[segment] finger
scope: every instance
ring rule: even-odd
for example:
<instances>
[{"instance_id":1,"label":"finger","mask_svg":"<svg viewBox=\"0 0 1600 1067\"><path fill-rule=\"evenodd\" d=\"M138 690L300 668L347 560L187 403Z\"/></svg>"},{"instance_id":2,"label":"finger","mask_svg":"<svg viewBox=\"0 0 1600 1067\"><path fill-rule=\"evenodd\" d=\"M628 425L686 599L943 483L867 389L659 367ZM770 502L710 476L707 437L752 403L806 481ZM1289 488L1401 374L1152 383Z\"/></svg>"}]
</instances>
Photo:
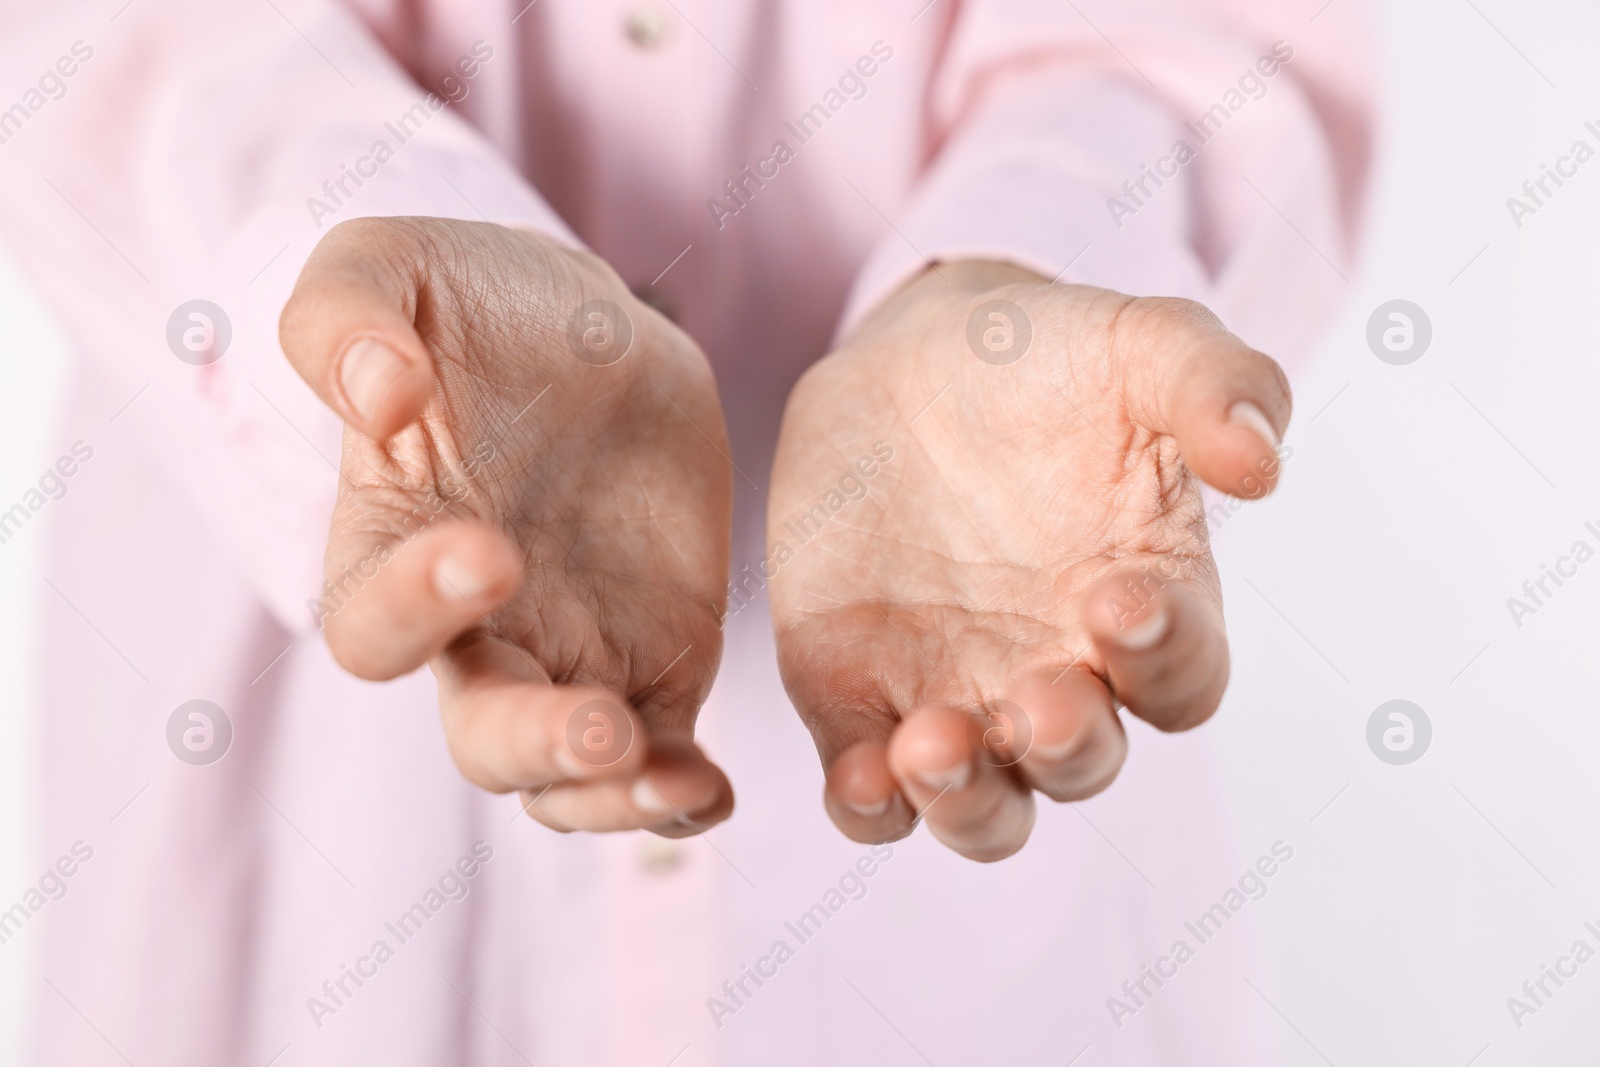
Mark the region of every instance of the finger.
<instances>
[{"instance_id":1,"label":"finger","mask_svg":"<svg viewBox=\"0 0 1600 1067\"><path fill-rule=\"evenodd\" d=\"M970 744L969 715L946 707L928 707L912 713L896 730L889 744L889 764L906 799L918 810L936 838L961 855L984 863L1014 855L1026 842L1035 820L1034 795L1009 770L977 757Z\"/></svg>"},{"instance_id":2,"label":"finger","mask_svg":"<svg viewBox=\"0 0 1600 1067\"><path fill-rule=\"evenodd\" d=\"M1133 300L1118 317L1113 337L1114 359L1125 369L1129 410L1136 421L1151 431L1174 436L1186 465L1208 484L1230 495L1254 499L1270 494L1279 477L1278 446L1290 418L1292 403L1288 381L1277 363L1227 331L1210 311L1191 301L1163 298Z\"/></svg>"},{"instance_id":3,"label":"finger","mask_svg":"<svg viewBox=\"0 0 1600 1067\"><path fill-rule=\"evenodd\" d=\"M1094 643L1104 660L1113 691L1134 714L1165 731L1187 730L1207 720L1219 705L1228 680L1229 656L1221 610L1181 580L1165 580L1148 569L1135 578L1124 575L1104 579L1089 590L1085 617Z\"/></svg>"},{"instance_id":4,"label":"finger","mask_svg":"<svg viewBox=\"0 0 1600 1067\"><path fill-rule=\"evenodd\" d=\"M559 783L540 792L524 792L523 807L530 816L555 830L609 832L648 828L664 836L679 837L701 833L730 816L734 805L733 791L726 775L683 735L674 733L652 735L642 772L634 776L579 783Z\"/></svg>"},{"instance_id":5,"label":"finger","mask_svg":"<svg viewBox=\"0 0 1600 1067\"><path fill-rule=\"evenodd\" d=\"M541 788L552 783L633 777L645 766L648 746L641 720L619 695L599 687L552 685L540 675L540 669L524 660L525 652L491 635L474 634L435 660L441 714L449 750L464 777L492 793Z\"/></svg>"},{"instance_id":6,"label":"finger","mask_svg":"<svg viewBox=\"0 0 1600 1067\"><path fill-rule=\"evenodd\" d=\"M512 595L523 580L521 554L502 531L475 523L441 521L403 542L392 528L368 526L336 529L331 539L320 618L334 659L353 674L369 680L387 680L417 668Z\"/></svg>"},{"instance_id":7,"label":"finger","mask_svg":"<svg viewBox=\"0 0 1600 1067\"><path fill-rule=\"evenodd\" d=\"M889 765L888 746L884 741L863 741L843 751L829 767L824 792L825 808L837 827L851 840L867 844L876 844L900 839L910 833L914 825L915 813L902 795Z\"/></svg>"},{"instance_id":8,"label":"finger","mask_svg":"<svg viewBox=\"0 0 1600 1067\"><path fill-rule=\"evenodd\" d=\"M830 677L827 671L809 663L790 664L784 673L793 702L810 730L825 772L824 807L835 824L849 839L863 843L879 843L900 839L912 831L915 815L888 766L888 743L899 722L892 709L878 699L859 699L862 693L848 685L826 686L818 680Z\"/></svg>"},{"instance_id":9,"label":"finger","mask_svg":"<svg viewBox=\"0 0 1600 1067\"><path fill-rule=\"evenodd\" d=\"M1127 737L1113 704L1112 695L1103 682L1087 669L1072 667L1063 671L1035 673L1020 680L1007 697L1021 712L1026 725L1020 746L1013 742L1012 749L1024 781L1058 802L1084 799L1105 789L1120 771L1127 753ZM1013 730L1012 737L1023 734L1024 730Z\"/></svg>"},{"instance_id":10,"label":"finger","mask_svg":"<svg viewBox=\"0 0 1600 1067\"><path fill-rule=\"evenodd\" d=\"M406 225L396 220L360 219L335 225L313 250L279 319L280 342L289 361L317 395L347 422L369 436L382 441L419 417L434 387L433 360L413 324L417 298L416 245Z\"/></svg>"}]
</instances>

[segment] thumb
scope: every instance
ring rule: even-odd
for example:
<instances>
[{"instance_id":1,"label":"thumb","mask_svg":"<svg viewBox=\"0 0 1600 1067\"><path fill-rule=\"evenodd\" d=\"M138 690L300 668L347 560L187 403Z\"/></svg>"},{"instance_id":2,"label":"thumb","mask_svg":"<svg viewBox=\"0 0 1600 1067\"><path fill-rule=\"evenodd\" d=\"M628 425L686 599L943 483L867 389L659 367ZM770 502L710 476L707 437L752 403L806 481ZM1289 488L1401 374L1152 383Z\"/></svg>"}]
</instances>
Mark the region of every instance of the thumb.
<instances>
[{"instance_id":1,"label":"thumb","mask_svg":"<svg viewBox=\"0 0 1600 1067\"><path fill-rule=\"evenodd\" d=\"M1186 465L1212 487L1236 497L1259 498L1273 491L1279 474L1278 444L1291 416L1292 400L1287 378L1277 363L1230 333L1208 309L1192 301L1169 298L1134 298L1115 320L1111 342L1113 360L1121 367L1130 416L1149 431L1173 436Z\"/></svg>"},{"instance_id":2,"label":"thumb","mask_svg":"<svg viewBox=\"0 0 1600 1067\"><path fill-rule=\"evenodd\" d=\"M383 681L414 670L450 646L465 631L488 626L488 615L509 599L523 581L521 551L501 529L455 515L452 503L436 495L430 500L344 500L336 512L325 565L326 581L315 611L336 662L360 678Z\"/></svg>"},{"instance_id":3,"label":"thumb","mask_svg":"<svg viewBox=\"0 0 1600 1067\"><path fill-rule=\"evenodd\" d=\"M319 243L306 262L279 320L280 341L290 363L323 401L353 427L373 438L383 441L419 417L433 390L433 359L414 326L421 272L420 243L404 219L358 219L336 225Z\"/></svg>"}]
</instances>

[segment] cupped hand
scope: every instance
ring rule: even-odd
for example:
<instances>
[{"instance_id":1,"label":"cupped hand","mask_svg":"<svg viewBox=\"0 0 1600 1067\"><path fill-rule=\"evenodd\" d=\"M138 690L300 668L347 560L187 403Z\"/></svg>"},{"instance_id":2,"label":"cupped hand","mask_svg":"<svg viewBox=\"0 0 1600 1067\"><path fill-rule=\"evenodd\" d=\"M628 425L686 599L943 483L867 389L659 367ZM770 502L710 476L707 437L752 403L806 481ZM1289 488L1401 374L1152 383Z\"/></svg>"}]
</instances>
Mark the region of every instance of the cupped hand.
<instances>
[{"instance_id":1,"label":"cupped hand","mask_svg":"<svg viewBox=\"0 0 1600 1067\"><path fill-rule=\"evenodd\" d=\"M1105 788L1119 771L1127 748L1120 706L1163 730L1188 730L1214 713L1227 683L1228 659L1219 585L1201 501L1200 481L1235 496L1259 497L1273 489L1278 471L1276 445L1290 415L1290 392L1279 366L1232 335L1204 307L1178 299L1139 299L1085 286L1059 285L1002 263L961 262L938 265L882 304L841 348L809 370L790 397L781 432L768 513L768 573L782 676L828 771L824 804L841 831L863 843L903 837L922 817L939 840L973 860L998 860L1022 848L1034 824L1034 792L1058 801L1080 800Z\"/></svg>"},{"instance_id":2,"label":"cupped hand","mask_svg":"<svg viewBox=\"0 0 1600 1067\"><path fill-rule=\"evenodd\" d=\"M529 815L561 831L648 828L674 836L698 831L731 814L729 781L692 741L694 723L720 657L731 507L730 462L713 376L703 355L681 331L636 299L602 261L532 234L491 225L422 217L356 220L334 227L314 250L281 317L280 338L291 364L346 424L338 499L329 538L320 618L336 660L362 679L389 679L428 663L436 676L448 746L464 775L487 790L520 793Z\"/></svg>"}]
</instances>

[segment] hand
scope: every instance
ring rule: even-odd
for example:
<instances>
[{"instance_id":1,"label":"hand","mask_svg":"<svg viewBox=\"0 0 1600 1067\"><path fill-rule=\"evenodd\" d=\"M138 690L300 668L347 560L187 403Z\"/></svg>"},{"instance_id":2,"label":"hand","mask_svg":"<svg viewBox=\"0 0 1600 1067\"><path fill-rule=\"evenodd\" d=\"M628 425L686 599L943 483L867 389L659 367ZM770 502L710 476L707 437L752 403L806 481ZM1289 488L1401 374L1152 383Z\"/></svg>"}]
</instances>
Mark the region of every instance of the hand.
<instances>
[{"instance_id":1,"label":"hand","mask_svg":"<svg viewBox=\"0 0 1600 1067\"><path fill-rule=\"evenodd\" d=\"M921 812L936 838L973 860L998 860L1023 847L1034 821L1033 790L1059 801L1082 799L1108 786L1127 751L1118 704L1165 731L1192 728L1212 715L1227 684L1228 660L1219 586L1202 509L1199 479L1235 496L1261 497L1276 484L1276 444L1290 414L1290 390L1276 363L1240 342L1200 305L1173 299L1138 299L1082 286L1057 286L1017 267L971 262L938 265L884 303L843 347L810 369L791 395L781 431L768 513L770 591L782 676L827 768L826 807L850 838L870 843L906 835Z\"/></svg>"},{"instance_id":2,"label":"hand","mask_svg":"<svg viewBox=\"0 0 1600 1067\"><path fill-rule=\"evenodd\" d=\"M322 619L333 656L362 679L388 679L428 663L436 676L445 731L453 757L468 779L495 792L519 791L531 816L560 831L647 828L672 836L696 832L729 816L733 801L728 780L692 743L693 725L720 656L731 516L730 462L712 371L684 333L634 298L605 263L527 232L439 218L360 219L334 227L314 250L281 317L281 340L291 364L346 424L339 495L328 543Z\"/></svg>"}]
</instances>

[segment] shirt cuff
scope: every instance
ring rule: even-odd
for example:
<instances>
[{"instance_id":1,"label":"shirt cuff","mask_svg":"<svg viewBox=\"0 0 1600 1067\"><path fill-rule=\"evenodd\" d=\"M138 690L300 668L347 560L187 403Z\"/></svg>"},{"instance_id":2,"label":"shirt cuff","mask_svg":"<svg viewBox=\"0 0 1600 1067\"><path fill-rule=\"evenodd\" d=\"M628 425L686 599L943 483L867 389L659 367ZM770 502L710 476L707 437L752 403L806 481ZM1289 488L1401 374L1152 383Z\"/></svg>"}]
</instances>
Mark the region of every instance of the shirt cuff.
<instances>
[{"instance_id":1,"label":"shirt cuff","mask_svg":"<svg viewBox=\"0 0 1600 1067\"><path fill-rule=\"evenodd\" d=\"M933 262L983 258L1012 263L1051 279L1094 285L1137 295L1204 296L1206 274L1189 241L1190 202L1179 182L1169 182L1138 209L1138 226L1109 206L1124 181L1141 177L1143 164L1168 152L1180 133L1176 119L1147 93L1106 72L1039 72L1011 79L985 99L957 132L891 217L898 219L858 274L835 338L846 336L873 308Z\"/></svg>"}]
</instances>

